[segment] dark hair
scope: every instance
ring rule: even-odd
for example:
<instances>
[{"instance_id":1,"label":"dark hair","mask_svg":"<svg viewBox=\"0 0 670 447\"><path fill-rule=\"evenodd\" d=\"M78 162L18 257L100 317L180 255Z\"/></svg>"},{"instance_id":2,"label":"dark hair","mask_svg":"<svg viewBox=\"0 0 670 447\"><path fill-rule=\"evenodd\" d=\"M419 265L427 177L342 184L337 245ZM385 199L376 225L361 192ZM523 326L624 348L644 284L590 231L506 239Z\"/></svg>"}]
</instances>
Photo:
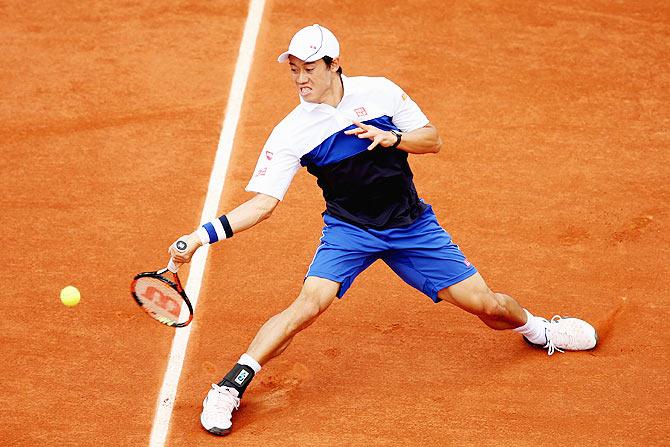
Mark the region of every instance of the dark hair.
<instances>
[{"instance_id":1,"label":"dark hair","mask_svg":"<svg viewBox=\"0 0 670 447\"><path fill-rule=\"evenodd\" d=\"M333 58L329 56L325 56L322 58L329 69L332 64L333 60ZM337 73L341 75L343 71L342 70L342 66L338 67Z\"/></svg>"}]
</instances>

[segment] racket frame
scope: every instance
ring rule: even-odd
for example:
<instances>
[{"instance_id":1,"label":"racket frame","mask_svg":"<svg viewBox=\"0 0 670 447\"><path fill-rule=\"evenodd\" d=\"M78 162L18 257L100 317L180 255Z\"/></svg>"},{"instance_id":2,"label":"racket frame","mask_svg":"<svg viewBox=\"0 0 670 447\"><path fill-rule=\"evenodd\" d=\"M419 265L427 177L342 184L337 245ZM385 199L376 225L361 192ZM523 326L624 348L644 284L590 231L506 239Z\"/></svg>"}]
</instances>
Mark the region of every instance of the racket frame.
<instances>
[{"instance_id":1,"label":"racket frame","mask_svg":"<svg viewBox=\"0 0 670 447\"><path fill-rule=\"evenodd\" d=\"M191 323L194 313L192 305L186 294L179 278L176 272L172 272L173 281L162 275L169 271L168 267L160 270L152 272L143 272L136 275L131 283L130 289L132 297L139 306L154 319L163 324L172 327L184 327ZM183 322L173 321L169 321L165 319L158 318L156 314L147 307L144 304L136 294L136 284L138 280L144 278L152 278L162 282L174 290L179 294L189 310L189 317L187 321Z\"/></svg>"}]
</instances>

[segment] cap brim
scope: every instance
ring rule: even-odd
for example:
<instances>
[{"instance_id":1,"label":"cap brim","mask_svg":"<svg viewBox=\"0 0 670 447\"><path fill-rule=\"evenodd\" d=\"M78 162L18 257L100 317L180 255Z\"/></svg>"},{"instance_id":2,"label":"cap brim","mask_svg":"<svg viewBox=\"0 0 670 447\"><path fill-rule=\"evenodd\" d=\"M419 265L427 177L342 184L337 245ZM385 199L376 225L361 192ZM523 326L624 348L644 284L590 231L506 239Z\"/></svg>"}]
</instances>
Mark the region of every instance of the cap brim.
<instances>
[{"instance_id":1,"label":"cap brim","mask_svg":"<svg viewBox=\"0 0 670 447\"><path fill-rule=\"evenodd\" d=\"M283 53L277 58L277 60L279 63L283 63L287 61L289 57L290 53L288 51Z\"/></svg>"},{"instance_id":2,"label":"cap brim","mask_svg":"<svg viewBox=\"0 0 670 447\"><path fill-rule=\"evenodd\" d=\"M276 60L281 63L288 61L290 55L292 55L306 63L314 62L324 57L326 54L319 52L307 55L302 57L298 55L291 53L288 51L281 54Z\"/></svg>"}]
</instances>

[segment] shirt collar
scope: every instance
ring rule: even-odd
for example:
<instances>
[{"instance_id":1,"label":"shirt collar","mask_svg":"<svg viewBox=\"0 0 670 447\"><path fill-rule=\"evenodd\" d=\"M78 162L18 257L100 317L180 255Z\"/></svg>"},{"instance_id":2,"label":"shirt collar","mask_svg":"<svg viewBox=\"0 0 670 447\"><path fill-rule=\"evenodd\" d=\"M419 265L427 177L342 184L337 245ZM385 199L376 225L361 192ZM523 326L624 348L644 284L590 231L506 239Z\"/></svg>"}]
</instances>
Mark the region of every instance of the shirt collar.
<instances>
[{"instance_id":1,"label":"shirt collar","mask_svg":"<svg viewBox=\"0 0 670 447\"><path fill-rule=\"evenodd\" d=\"M311 112L319 105L321 105L317 103L313 103L305 101L302 97L299 97L301 105L301 107L307 111L307 112Z\"/></svg>"},{"instance_id":2,"label":"shirt collar","mask_svg":"<svg viewBox=\"0 0 670 447\"><path fill-rule=\"evenodd\" d=\"M342 100L347 96L352 95L352 89L351 82L348 77L341 73L341 76L343 87L343 95ZM321 103L313 103L305 101L302 97L299 96L301 107L307 111L307 112L311 112L315 110Z\"/></svg>"}]
</instances>

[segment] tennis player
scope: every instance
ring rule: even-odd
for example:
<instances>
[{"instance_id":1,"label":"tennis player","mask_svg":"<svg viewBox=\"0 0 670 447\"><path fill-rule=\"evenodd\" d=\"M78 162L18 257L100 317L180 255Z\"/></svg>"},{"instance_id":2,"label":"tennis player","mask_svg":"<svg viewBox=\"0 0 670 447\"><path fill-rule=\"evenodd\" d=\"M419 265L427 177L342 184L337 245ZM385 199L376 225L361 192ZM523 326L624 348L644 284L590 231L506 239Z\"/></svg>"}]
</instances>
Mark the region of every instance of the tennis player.
<instances>
[{"instance_id":1,"label":"tennis player","mask_svg":"<svg viewBox=\"0 0 670 447\"><path fill-rule=\"evenodd\" d=\"M180 252L172 245L168 251L177 262L186 263L200 246L226 239L267 219L284 196L295 173L302 165L316 177L326 203L323 233L299 295L289 307L265 322L238 361L219 383L213 384L204 401L200 421L206 430L216 435L225 435L232 429L232 414L252 379L269 360L283 352L296 334L306 328L338 298L342 297L359 274L380 258L402 279L435 302L447 301L476 316L492 329L517 331L532 345L547 349L549 355L566 350L587 350L596 347L597 333L591 325L580 319L555 317L550 321L533 315L510 296L491 291L481 276L438 222L431 206L418 198L408 160L408 154L433 154L440 150L442 142L435 126L431 124L419 107L400 87L384 77L346 77L339 64L340 49L338 41L331 31L317 24L299 30L277 61L287 63L301 103L273 129L264 147L246 191L257 193L251 199L219 218L180 238L187 243L187 251Z\"/></svg>"}]
</instances>

